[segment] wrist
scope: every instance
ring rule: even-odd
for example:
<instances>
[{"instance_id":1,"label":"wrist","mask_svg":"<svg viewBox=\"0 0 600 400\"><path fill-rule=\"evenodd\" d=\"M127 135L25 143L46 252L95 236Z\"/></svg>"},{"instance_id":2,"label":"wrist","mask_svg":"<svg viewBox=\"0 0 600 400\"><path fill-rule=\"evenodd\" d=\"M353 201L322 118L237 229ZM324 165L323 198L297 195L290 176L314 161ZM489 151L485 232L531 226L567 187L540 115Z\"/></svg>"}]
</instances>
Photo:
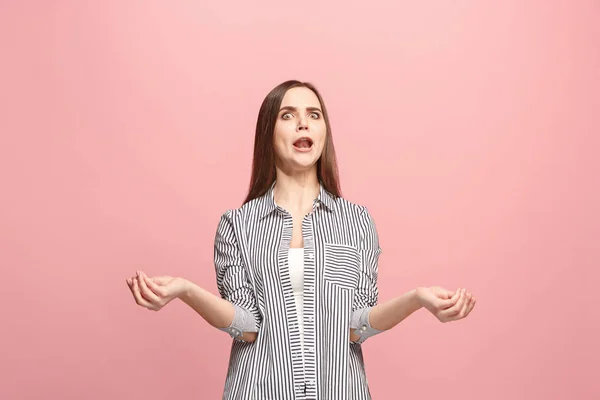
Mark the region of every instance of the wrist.
<instances>
[{"instance_id":1,"label":"wrist","mask_svg":"<svg viewBox=\"0 0 600 400\"><path fill-rule=\"evenodd\" d=\"M415 289L413 289L412 293L413 293L416 305L417 303L419 309L423 307L423 291L427 288L421 287L420 286Z\"/></svg>"},{"instance_id":2,"label":"wrist","mask_svg":"<svg viewBox=\"0 0 600 400\"><path fill-rule=\"evenodd\" d=\"M180 299L181 300L185 301L189 299L191 290L191 282L184 278L179 277L177 278L176 279L178 284L175 286L179 288L179 289L176 297Z\"/></svg>"}]
</instances>

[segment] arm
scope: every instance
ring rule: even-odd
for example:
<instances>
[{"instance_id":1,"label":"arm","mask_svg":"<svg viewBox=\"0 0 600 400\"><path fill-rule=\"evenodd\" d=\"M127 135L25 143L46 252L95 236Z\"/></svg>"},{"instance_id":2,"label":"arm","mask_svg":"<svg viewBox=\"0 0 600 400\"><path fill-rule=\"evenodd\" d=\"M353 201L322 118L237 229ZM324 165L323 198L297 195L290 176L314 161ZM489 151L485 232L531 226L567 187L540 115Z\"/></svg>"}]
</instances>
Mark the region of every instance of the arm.
<instances>
[{"instance_id":1,"label":"arm","mask_svg":"<svg viewBox=\"0 0 600 400\"><path fill-rule=\"evenodd\" d=\"M253 287L246 273L233 227L232 212L229 211L222 215L217 229L214 248L214 258L217 286L222 300L227 301L229 305L215 300L212 304L222 310L221 317L215 326L219 329L228 332L232 338L244 341L255 341L262 318L257 303ZM189 291L188 299L206 299L206 294L192 286Z\"/></svg>"},{"instance_id":2,"label":"arm","mask_svg":"<svg viewBox=\"0 0 600 400\"><path fill-rule=\"evenodd\" d=\"M238 336L241 340L250 342L255 340L257 335L253 333L249 333L252 329L242 335L243 331L237 332L230 327L243 326L249 326L254 329L256 325L251 314L234 304L210 293L182 277L161 276L149 277L142 271L137 271L135 276L126 280L137 304L150 310L157 311L161 309L174 299L179 298L202 316L209 324L222 330L226 330L233 336Z\"/></svg>"},{"instance_id":3,"label":"arm","mask_svg":"<svg viewBox=\"0 0 600 400\"><path fill-rule=\"evenodd\" d=\"M382 251L379 245L378 234L373 219L365 207L359 216L359 222L360 238L358 247L360 264L358 283L354 295L352 313L350 323L350 341L353 343L362 343L368 338L382 332L382 330L378 329L371 325L371 320L370 315L374 308L378 302L378 263L379 257Z\"/></svg>"},{"instance_id":4,"label":"arm","mask_svg":"<svg viewBox=\"0 0 600 400\"><path fill-rule=\"evenodd\" d=\"M355 343L362 343L370 337L390 329L422 307L417 288L382 304L378 304L378 260L382 251L379 244L377 229L371 216L365 207L360 217L361 238L359 246L360 262L359 282L355 292L350 328L350 342Z\"/></svg>"},{"instance_id":5,"label":"arm","mask_svg":"<svg viewBox=\"0 0 600 400\"><path fill-rule=\"evenodd\" d=\"M448 322L466 317L474 307L475 301L471 294L462 289L455 292L438 287L419 287L410 291L383 304L376 305L370 309L370 313L366 321L363 326L367 334L370 329L377 333L393 328L399 323L416 311L424 307L442 322ZM355 333L351 333L351 341L360 341L361 337Z\"/></svg>"},{"instance_id":6,"label":"arm","mask_svg":"<svg viewBox=\"0 0 600 400\"><path fill-rule=\"evenodd\" d=\"M136 276L126 279L127 283L138 305L142 306L150 310L157 311L161 309L174 299L178 298L191 307L212 326L227 332L236 339L249 342L256 341L257 321L252 313L243 307L244 305L243 297L236 297L236 293L243 293L243 290L231 291L226 288L232 287L231 283L226 286L227 279L221 279L220 289L229 300L217 296L181 277L162 276L148 277L143 271L137 271Z\"/></svg>"},{"instance_id":7,"label":"arm","mask_svg":"<svg viewBox=\"0 0 600 400\"><path fill-rule=\"evenodd\" d=\"M356 288L350 325L350 342L355 343L361 343L370 337L392 328L416 311L424 307L434 314L440 321L445 322L466 317L475 305L474 298L463 290L454 292L437 287L418 287L382 304L378 304L378 289L377 285L378 273L378 261L381 250L379 244L377 231L372 218L365 208L360 217L361 240L359 245L360 263L359 281Z\"/></svg>"},{"instance_id":8,"label":"arm","mask_svg":"<svg viewBox=\"0 0 600 400\"><path fill-rule=\"evenodd\" d=\"M238 310L234 304L227 300L221 298L203 289L190 281L184 280L183 284L184 288L183 292L179 297L181 300L193 309L211 325L220 330L231 332L228 328L235 326L234 321L237 312L242 319L246 315L243 310ZM252 332L243 332L241 336L235 335L240 339L247 342L254 342L258 333ZM245 326L244 321L241 321L240 325ZM253 320L249 321L254 324Z\"/></svg>"},{"instance_id":9,"label":"arm","mask_svg":"<svg viewBox=\"0 0 600 400\"><path fill-rule=\"evenodd\" d=\"M375 306L371 309L366 331L370 325L374 331L380 332L391 329L403 320L422 307L417 294L417 289L414 289L386 302ZM357 341L361 338L355 333L353 333L350 340Z\"/></svg>"}]
</instances>

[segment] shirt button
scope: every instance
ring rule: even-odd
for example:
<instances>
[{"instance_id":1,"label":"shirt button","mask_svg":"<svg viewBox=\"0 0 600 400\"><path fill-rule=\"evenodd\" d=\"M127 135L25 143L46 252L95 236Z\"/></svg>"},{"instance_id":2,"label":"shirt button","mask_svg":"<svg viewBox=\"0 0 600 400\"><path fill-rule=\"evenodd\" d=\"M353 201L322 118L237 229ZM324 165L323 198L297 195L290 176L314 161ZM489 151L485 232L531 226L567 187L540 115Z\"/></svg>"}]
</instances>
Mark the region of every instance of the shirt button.
<instances>
[{"instance_id":1,"label":"shirt button","mask_svg":"<svg viewBox=\"0 0 600 400\"><path fill-rule=\"evenodd\" d=\"M365 331L367 329L366 325L363 325L361 329L363 331Z\"/></svg>"},{"instance_id":2,"label":"shirt button","mask_svg":"<svg viewBox=\"0 0 600 400\"><path fill-rule=\"evenodd\" d=\"M313 322L314 321L314 317L313 316L309 316L308 319L309 322Z\"/></svg>"},{"instance_id":3,"label":"shirt button","mask_svg":"<svg viewBox=\"0 0 600 400\"><path fill-rule=\"evenodd\" d=\"M314 292L315 289L313 285L311 285L310 287L309 285L309 290L310 292Z\"/></svg>"},{"instance_id":4,"label":"shirt button","mask_svg":"<svg viewBox=\"0 0 600 400\"><path fill-rule=\"evenodd\" d=\"M309 254L308 257L311 261L312 260L314 259L314 255L313 254Z\"/></svg>"}]
</instances>

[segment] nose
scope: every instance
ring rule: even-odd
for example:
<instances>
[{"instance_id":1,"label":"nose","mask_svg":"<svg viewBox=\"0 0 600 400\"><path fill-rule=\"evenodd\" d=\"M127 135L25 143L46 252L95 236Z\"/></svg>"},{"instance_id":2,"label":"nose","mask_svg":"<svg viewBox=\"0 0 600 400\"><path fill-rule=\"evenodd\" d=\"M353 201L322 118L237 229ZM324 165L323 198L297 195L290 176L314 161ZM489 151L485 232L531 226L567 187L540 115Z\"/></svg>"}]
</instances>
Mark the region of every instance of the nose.
<instances>
[{"instance_id":1,"label":"nose","mask_svg":"<svg viewBox=\"0 0 600 400\"><path fill-rule=\"evenodd\" d=\"M301 131L304 130L308 130L308 126L307 121L305 117L300 117L299 120L297 128L297 130Z\"/></svg>"}]
</instances>

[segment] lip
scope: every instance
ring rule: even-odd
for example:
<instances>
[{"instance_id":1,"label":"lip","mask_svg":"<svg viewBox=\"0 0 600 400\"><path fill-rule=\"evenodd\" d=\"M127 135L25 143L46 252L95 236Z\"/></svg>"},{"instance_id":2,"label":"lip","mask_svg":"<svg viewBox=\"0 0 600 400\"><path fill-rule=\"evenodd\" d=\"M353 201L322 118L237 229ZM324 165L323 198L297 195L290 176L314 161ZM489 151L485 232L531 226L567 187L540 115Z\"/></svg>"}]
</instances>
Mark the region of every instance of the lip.
<instances>
[{"instance_id":1,"label":"lip","mask_svg":"<svg viewBox=\"0 0 600 400\"><path fill-rule=\"evenodd\" d=\"M308 137L299 137L294 143L298 142L300 140L305 139L309 141L310 143L310 147L306 148L302 148L298 147L294 144L293 145L294 149L299 152L310 152L312 149L314 145L314 143L312 139Z\"/></svg>"}]
</instances>

